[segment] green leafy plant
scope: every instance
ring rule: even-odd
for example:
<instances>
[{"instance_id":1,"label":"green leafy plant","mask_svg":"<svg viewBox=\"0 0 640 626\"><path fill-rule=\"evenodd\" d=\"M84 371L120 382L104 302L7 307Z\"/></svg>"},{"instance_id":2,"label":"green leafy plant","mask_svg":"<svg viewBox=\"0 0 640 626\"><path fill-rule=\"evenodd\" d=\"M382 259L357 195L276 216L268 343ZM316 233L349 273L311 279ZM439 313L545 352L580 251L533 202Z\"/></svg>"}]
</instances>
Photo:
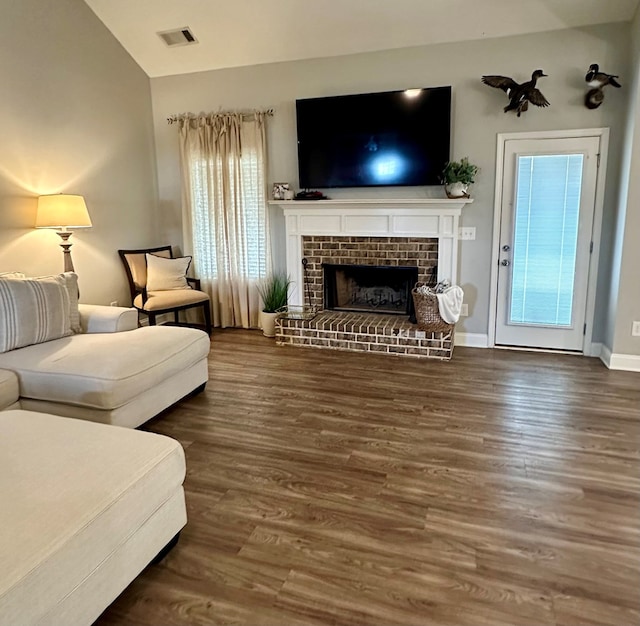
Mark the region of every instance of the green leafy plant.
<instances>
[{"instance_id":1,"label":"green leafy plant","mask_svg":"<svg viewBox=\"0 0 640 626\"><path fill-rule=\"evenodd\" d=\"M442 180L443 184L452 184L458 182L465 184L471 184L475 182L475 177L480 169L477 166L469 162L468 157L464 157L459 161L450 161L446 163L442 173Z\"/></svg>"},{"instance_id":2,"label":"green leafy plant","mask_svg":"<svg viewBox=\"0 0 640 626\"><path fill-rule=\"evenodd\" d=\"M258 286L258 290L263 301L263 311L267 313L274 313L279 309L287 305L288 295L288 289L291 283L289 277L284 274L278 274L276 273L264 279Z\"/></svg>"}]
</instances>

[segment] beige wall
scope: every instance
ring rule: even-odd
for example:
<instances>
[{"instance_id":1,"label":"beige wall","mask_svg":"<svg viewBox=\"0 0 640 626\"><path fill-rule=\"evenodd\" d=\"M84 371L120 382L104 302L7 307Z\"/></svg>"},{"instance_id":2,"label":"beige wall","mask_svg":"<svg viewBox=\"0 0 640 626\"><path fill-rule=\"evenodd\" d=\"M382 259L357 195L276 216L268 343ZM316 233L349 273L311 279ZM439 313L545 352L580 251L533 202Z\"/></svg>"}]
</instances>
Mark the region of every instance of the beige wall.
<instances>
[{"instance_id":1,"label":"beige wall","mask_svg":"<svg viewBox=\"0 0 640 626\"><path fill-rule=\"evenodd\" d=\"M609 93L606 104L593 112L583 106L586 70L592 61L623 75L627 72L629 24L623 24L496 39L422 47L297 62L272 64L151 79L162 223L168 240L177 243L181 238L179 169L175 127L166 125L166 117L174 113L271 106L276 110L269 129L270 181L288 181L297 186L297 167L294 100L298 98L451 84L453 88L453 158L468 155L482 170L473 192L475 203L463 211L463 225L477 227L477 240L461 243L460 279L470 306L470 317L462 323L462 331L486 334L489 314L489 282L494 193L496 134L506 132L599 127L611 127L610 179L618 180L619 156L626 100L624 90ZM539 66L550 75L539 84L552 107L527 111L520 119L501 111L507 100L503 93L480 83L481 74L502 73L523 80ZM606 269L611 248L612 212L617 204L616 185L610 185L606 195L603 265ZM283 264L281 219L275 223L276 258ZM386 194L390 197L417 191L392 189L362 190L361 194ZM603 321L606 298L599 299L605 302L597 312ZM599 320L595 338L602 333L603 322ZM331 190L332 198L346 193Z\"/></svg>"},{"instance_id":2,"label":"beige wall","mask_svg":"<svg viewBox=\"0 0 640 626\"><path fill-rule=\"evenodd\" d=\"M631 336L632 322L640 320L640 135L640 41L640 8L636 13L632 28L631 55L633 69L623 87L629 90L630 100L622 152L623 156L621 175L621 193L617 225L615 233L613 261L614 275L618 280L613 280L610 298L610 306L605 343L613 353L640 356L640 337Z\"/></svg>"},{"instance_id":3,"label":"beige wall","mask_svg":"<svg viewBox=\"0 0 640 626\"><path fill-rule=\"evenodd\" d=\"M156 242L156 191L150 81L82 0L22 0L3 3L0 25L0 116L3 126L0 148L0 271L21 270L33 276L62 271L62 254L54 231L33 230L37 196L44 193L77 193L85 196L94 227L73 234L73 259L80 278L81 299L86 302L108 303L116 299L124 303L128 296L124 273L116 252L117 248Z\"/></svg>"}]
</instances>

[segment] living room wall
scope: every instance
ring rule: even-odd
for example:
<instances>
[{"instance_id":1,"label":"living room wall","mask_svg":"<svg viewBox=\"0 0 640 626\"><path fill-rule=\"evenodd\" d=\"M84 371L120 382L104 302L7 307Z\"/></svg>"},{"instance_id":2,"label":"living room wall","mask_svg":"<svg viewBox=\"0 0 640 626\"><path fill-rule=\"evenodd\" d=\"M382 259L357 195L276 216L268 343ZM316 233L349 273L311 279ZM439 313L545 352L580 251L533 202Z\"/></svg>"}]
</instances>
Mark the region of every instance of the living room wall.
<instances>
[{"instance_id":1,"label":"living room wall","mask_svg":"<svg viewBox=\"0 0 640 626\"><path fill-rule=\"evenodd\" d=\"M63 271L60 238L51 230L33 230L38 195L62 192L84 195L94 228L75 232L71 240L74 263L80 278L81 301L106 304L116 300L125 305L129 297L124 272L116 252L118 248L156 243L155 207L157 203L150 87L149 79L82 0L24 0L4 3L0 29L0 81L2 88L0 111L4 126L0 146L0 271L19 270L33 276Z\"/></svg>"},{"instance_id":2,"label":"living room wall","mask_svg":"<svg viewBox=\"0 0 640 626\"><path fill-rule=\"evenodd\" d=\"M452 157L466 155L482 169L473 191L474 203L463 211L462 224L477 227L477 240L460 242L460 283L464 288L471 316L460 324L462 332L487 334L489 312L489 290L494 199L496 140L497 133L582 128L611 127L608 173L609 184L606 191L595 341L603 340L606 311L606 294L610 273L620 160L620 153L627 102L626 90L611 90L602 108L588 111L583 104L585 89L584 75L590 63L597 62L607 71L627 76L629 57L629 24L617 24L528 35L284 63L269 64L151 79L158 170L160 210L164 239L178 245L181 240L181 197L176 128L166 124L166 118L175 113L270 107L276 111L268 129L270 181L288 181L297 188L295 98L299 98L444 85L453 86ZM543 110L533 107L520 118L501 112L507 101L503 93L480 84L480 76L489 73L505 74L524 81L537 67L549 74L539 85L552 107ZM443 194L439 188L391 189L331 191L331 198L360 195L395 197L419 194ZM272 210L276 263L284 265L283 222Z\"/></svg>"},{"instance_id":3,"label":"living room wall","mask_svg":"<svg viewBox=\"0 0 640 626\"><path fill-rule=\"evenodd\" d=\"M616 279L611 282L610 302L604 344L616 355L634 355L635 369L640 369L638 358L640 354L640 337L630 335L634 321L640 320L640 280L638 280L638 269L640 265L640 247L638 243L640 230L640 158L640 7L631 26L632 39L631 44L632 72L625 85L629 92L630 104L627 114L625 130L622 147L622 161L620 185L621 193L613 246L612 274Z\"/></svg>"}]
</instances>

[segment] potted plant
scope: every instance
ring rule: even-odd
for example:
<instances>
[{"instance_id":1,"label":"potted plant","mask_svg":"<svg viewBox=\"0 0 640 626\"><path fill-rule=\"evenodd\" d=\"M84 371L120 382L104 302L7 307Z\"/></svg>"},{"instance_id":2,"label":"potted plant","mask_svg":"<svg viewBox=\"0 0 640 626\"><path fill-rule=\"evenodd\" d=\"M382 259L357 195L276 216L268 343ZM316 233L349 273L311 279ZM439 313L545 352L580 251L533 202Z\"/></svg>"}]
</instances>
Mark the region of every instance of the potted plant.
<instances>
[{"instance_id":1,"label":"potted plant","mask_svg":"<svg viewBox=\"0 0 640 626\"><path fill-rule=\"evenodd\" d=\"M475 177L480 169L477 166L469 162L468 157L464 157L459 161L450 161L446 163L442 173L442 180L447 198L454 198L469 197L468 190L469 185L475 182Z\"/></svg>"},{"instance_id":2,"label":"potted plant","mask_svg":"<svg viewBox=\"0 0 640 626\"><path fill-rule=\"evenodd\" d=\"M260 313L260 325L263 330L263 334L268 337L275 337L275 320L278 315L277 310L287 305L288 295L288 289L291 283L290 279L284 274L275 273L268 277L258 284L258 290L262 299L263 303L262 309Z\"/></svg>"}]
</instances>

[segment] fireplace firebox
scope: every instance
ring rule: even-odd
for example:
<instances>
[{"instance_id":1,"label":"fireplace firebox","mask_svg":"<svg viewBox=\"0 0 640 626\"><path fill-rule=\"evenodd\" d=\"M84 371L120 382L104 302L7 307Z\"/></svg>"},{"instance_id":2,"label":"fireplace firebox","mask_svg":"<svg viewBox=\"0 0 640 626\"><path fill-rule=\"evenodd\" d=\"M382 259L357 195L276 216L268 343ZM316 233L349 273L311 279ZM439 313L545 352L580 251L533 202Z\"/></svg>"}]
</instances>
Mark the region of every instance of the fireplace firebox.
<instances>
[{"instance_id":1,"label":"fireplace firebox","mask_svg":"<svg viewBox=\"0 0 640 626\"><path fill-rule=\"evenodd\" d=\"M410 291L418 279L418 267L392 266L323 264L324 280L324 309L343 311L406 315L414 317L413 299Z\"/></svg>"}]
</instances>

